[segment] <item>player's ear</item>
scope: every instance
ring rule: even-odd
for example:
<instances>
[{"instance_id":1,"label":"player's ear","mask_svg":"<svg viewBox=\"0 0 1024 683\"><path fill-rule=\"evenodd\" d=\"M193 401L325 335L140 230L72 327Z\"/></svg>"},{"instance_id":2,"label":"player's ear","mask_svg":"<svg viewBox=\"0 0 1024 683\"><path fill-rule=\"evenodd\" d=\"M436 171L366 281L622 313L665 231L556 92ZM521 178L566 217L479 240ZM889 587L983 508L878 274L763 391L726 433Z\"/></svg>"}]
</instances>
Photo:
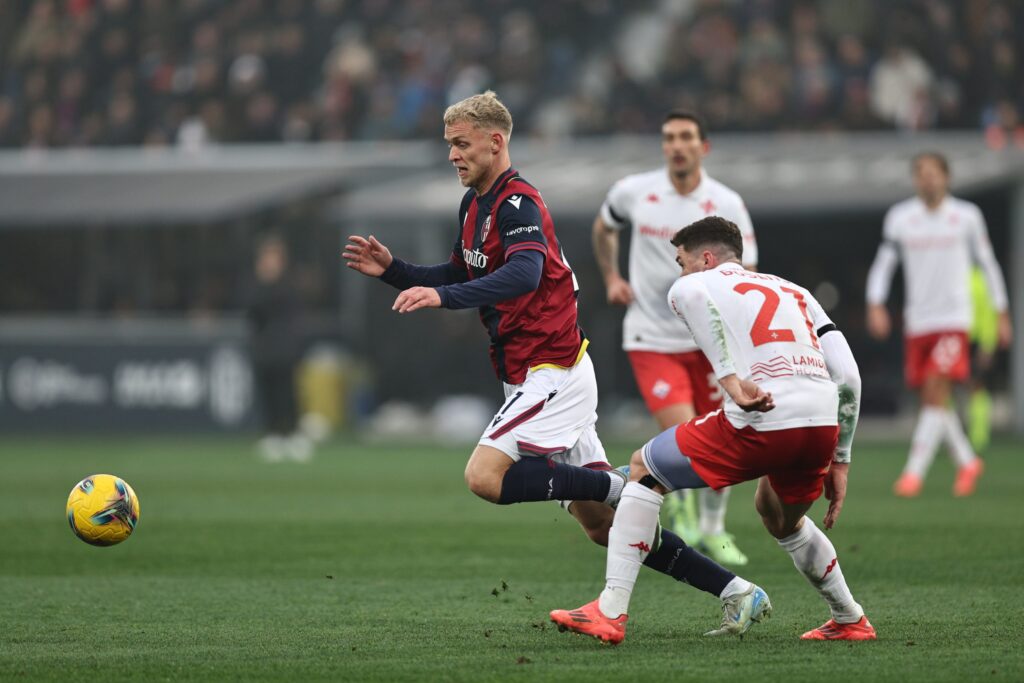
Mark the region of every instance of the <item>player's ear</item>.
<instances>
[{"instance_id":1,"label":"player's ear","mask_svg":"<svg viewBox=\"0 0 1024 683\"><path fill-rule=\"evenodd\" d=\"M494 131L491 135L491 149L492 153L496 154L500 152L506 143L503 136L500 132Z\"/></svg>"}]
</instances>

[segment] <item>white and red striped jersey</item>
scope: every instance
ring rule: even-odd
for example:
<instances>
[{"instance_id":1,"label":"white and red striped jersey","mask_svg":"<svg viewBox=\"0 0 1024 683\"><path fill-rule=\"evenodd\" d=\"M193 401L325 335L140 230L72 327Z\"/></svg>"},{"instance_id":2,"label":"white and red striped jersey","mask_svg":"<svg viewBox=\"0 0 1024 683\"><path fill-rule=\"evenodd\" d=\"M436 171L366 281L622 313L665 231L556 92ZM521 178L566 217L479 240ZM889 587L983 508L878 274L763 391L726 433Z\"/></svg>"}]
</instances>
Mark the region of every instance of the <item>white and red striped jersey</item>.
<instances>
[{"instance_id":1,"label":"white and red striped jersey","mask_svg":"<svg viewBox=\"0 0 1024 683\"><path fill-rule=\"evenodd\" d=\"M672 286L669 296L669 306L687 326L719 379L731 374L756 382L773 396L775 408L767 413L742 411L727 393L723 404L726 416L737 429L749 426L759 431L838 425L839 388L831 378L818 336L834 326L820 304L806 289L777 276L749 271L734 263L724 263L713 269L684 276Z\"/></svg>"},{"instance_id":2,"label":"white and red striped jersey","mask_svg":"<svg viewBox=\"0 0 1024 683\"><path fill-rule=\"evenodd\" d=\"M902 259L905 284L904 326L907 337L943 331L966 331L971 327L972 315L969 280L972 259L981 267L995 308L1000 311L1007 309L1007 295L1002 273L993 253L982 212L975 204L948 195L933 212L917 197L903 201L890 208L884 220L883 240L868 275L866 296L868 304L884 304L888 296L893 273L898 262Z\"/></svg>"},{"instance_id":3,"label":"white and red striped jersey","mask_svg":"<svg viewBox=\"0 0 1024 683\"><path fill-rule=\"evenodd\" d=\"M628 176L617 182L610 190L600 212L602 220L608 227L619 230L632 225L629 253L629 281L636 297L625 315L623 330L623 348L628 351L637 350L676 353L696 350L697 346L686 328L665 305L665 296L681 273L675 260L677 251L670 241L677 231L706 216L717 215L736 223L743 235L744 243L743 263L753 266L757 264L757 246L750 217L742 200L736 192L702 172L701 181L691 194L681 195L672 184L666 168Z\"/></svg>"}]
</instances>

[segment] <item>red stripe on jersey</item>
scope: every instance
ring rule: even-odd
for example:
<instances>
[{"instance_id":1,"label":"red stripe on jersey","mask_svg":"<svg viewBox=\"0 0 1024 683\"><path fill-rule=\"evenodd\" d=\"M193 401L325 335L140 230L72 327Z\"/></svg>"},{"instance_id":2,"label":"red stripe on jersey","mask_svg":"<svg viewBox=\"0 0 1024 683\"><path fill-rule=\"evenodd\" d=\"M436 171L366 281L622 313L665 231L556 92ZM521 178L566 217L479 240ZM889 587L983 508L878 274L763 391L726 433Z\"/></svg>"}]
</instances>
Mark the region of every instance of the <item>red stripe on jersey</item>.
<instances>
[{"instance_id":1,"label":"red stripe on jersey","mask_svg":"<svg viewBox=\"0 0 1024 683\"><path fill-rule=\"evenodd\" d=\"M527 442L521 441L517 441L517 446L520 451L535 455L547 457L563 453L569 450L569 447L561 446L550 448L546 448Z\"/></svg>"},{"instance_id":2,"label":"red stripe on jersey","mask_svg":"<svg viewBox=\"0 0 1024 683\"><path fill-rule=\"evenodd\" d=\"M496 439L529 420L540 412L546 403L546 398L517 416L507 423L490 434L487 438Z\"/></svg>"},{"instance_id":3,"label":"red stripe on jersey","mask_svg":"<svg viewBox=\"0 0 1024 683\"><path fill-rule=\"evenodd\" d=\"M544 246L538 243L533 244L527 243L522 243L510 247L505 253L506 258L511 255L520 251L527 250L535 250L545 254Z\"/></svg>"}]
</instances>

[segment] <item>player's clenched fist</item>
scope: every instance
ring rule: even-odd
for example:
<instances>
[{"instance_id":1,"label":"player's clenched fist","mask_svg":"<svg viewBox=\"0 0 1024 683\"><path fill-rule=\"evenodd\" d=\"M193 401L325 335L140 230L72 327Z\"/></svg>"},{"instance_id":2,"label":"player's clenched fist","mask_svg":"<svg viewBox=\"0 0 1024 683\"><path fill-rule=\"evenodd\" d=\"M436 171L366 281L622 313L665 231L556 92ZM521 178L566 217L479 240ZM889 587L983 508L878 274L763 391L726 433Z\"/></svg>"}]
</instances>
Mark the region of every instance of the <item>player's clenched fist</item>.
<instances>
[{"instance_id":1,"label":"player's clenched fist","mask_svg":"<svg viewBox=\"0 0 1024 683\"><path fill-rule=\"evenodd\" d=\"M441 299L436 289L429 287L413 287L402 292L396 299L393 305L392 309L400 313L408 313L423 308L436 308L441 306Z\"/></svg>"},{"instance_id":2,"label":"player's clenched fist","mask_svg":"<svg viewBox=\"0 0 1024 683\"><path fill-rule=\"evenodd\" d=\"M347 261L346 266L371 277L379 277L391 265L393 258L389 250L372 235L367 239L357 235L348 237L350 244L346 245L342 255Z\"/></svg>"},{"instance_id":3,"label":"player's clenched fist","mask_svg":"<svg viewBox=\"0 0 1024 683\"><path fill-rule=\"evenodd\" d=\"M628 305L632 303L634 298L633 291L628 281L621 277L613 277L608 280L606 287L607 300L610 305Z\"/></svg>"}]
</instances>

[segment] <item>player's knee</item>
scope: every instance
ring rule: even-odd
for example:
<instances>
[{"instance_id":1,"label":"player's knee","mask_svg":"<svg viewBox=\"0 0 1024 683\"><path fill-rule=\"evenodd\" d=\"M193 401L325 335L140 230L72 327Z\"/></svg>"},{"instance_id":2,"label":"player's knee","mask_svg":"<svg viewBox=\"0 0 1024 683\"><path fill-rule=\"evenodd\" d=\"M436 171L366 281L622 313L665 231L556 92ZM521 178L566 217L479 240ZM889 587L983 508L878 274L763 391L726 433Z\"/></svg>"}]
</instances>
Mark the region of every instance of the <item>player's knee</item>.
<instances>
[{"instance_id":1,"label":"player's knee","mask_svg":"<svg viewBox=\"0 0 1024 683\"><path fill-rule=\"evenodd\" d=\"M472 493L483 499L496 504L500 500L501 484L501 479L494 476L491 472L483 471L479 468L474 467L470 463L465 470L465 479L467 486Z\"/></svg>"},{"instance_id":2,"label":"player's knee","mask_svg":"<svg viewBox=\"0 0 1024 683\"><path fill-rule=\"evenodd\" d=\"M630 461L630 481L638 481L649 473L644 463L642 454L642 450L636 450L632 455Z\"/></svg>"}]
</instances>

